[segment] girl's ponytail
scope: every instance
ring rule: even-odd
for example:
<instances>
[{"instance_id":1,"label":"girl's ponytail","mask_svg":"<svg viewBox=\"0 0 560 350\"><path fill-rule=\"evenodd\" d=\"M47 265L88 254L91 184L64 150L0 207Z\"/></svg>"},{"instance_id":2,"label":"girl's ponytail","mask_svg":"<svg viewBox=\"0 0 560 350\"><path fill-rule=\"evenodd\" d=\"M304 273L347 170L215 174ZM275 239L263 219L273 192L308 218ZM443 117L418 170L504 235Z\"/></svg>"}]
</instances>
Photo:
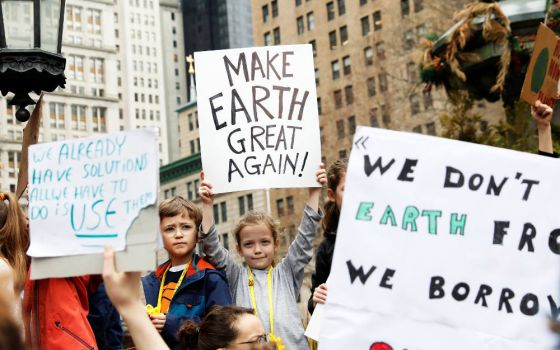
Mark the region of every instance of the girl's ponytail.
<instances>
[{"instance_id":1,"label":"girl's ponytail","mask_svg":"<svg viewBox=\"0 0 560 350\"><path fill-rule=\"evenodd\" d=\"M198 337L200 332L199 325L192 320L186 320L178 331L178 337L181 349L190 350L198 350Z\"/></svg>"}]
</instances>

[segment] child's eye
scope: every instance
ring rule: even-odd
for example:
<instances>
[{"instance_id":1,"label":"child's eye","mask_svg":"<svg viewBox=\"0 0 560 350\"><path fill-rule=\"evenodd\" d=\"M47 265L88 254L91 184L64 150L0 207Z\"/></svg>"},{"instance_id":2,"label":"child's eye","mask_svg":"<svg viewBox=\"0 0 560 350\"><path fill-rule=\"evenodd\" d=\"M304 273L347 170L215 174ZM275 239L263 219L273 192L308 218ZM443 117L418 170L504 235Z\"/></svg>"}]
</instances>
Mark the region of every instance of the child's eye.
<instances>
[{"instance_id":1,"label":"child's eye","mask_svg":"<svg viewBox=\"0 0 560 350\"><path fill-rule=\"evenodd\" d=\"M253 244L251 243L246 243L242 245L246 248L248 248L252 247Z\"/></svg>"},{"instance_id":2,"label":"child's eye","mask_svg":"<svg viewBox=\"0 0 560 350\"><path fill-rule=\"evenodd\" d=\"M270 241L268 240L265 240L261 241L261 244L264 245L269 245L270 243Z\"/></svg>"},{"instance_id":3,"label":"child's eye","mask_svg":"<svg viewBox=\"0 0 560 350\"><path fill-rule=\"evenodd\" d=\"M182 230L188 230L192 228L192 226L187 224L181 226Z\"/></svg>"}]
</instances>

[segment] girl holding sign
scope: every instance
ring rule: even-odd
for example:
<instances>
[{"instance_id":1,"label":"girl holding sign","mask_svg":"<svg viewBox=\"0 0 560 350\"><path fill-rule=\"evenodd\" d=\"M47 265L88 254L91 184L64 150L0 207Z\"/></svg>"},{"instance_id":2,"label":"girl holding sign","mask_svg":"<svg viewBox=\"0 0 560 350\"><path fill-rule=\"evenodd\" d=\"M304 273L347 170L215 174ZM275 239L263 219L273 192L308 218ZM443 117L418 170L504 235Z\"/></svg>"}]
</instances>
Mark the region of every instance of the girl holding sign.
<instances>
[{"instance_id":1,"label":"girl holding sign","mask_svg":"<svg viewBox=\"0 0 560 350\"><path fill-rule=\"evenodd\" d=\"M262 322L266 330L270 330L270 339L278 345L278 350L309 350L309 345L305 336L297 305L297 299L304 275L304 267L312 257L312 241L315 235L317 225L320 219L319 204L320 187L311 188L298 234L290 246L286 257L276 265L274 261L276 252L279 246L278 228L274 219L265 213L257 212L249 212L242 217L234 230L239 254L245 259L247 267L235 261L228 251L220 244L214 224L212 185L201 176L202 183L199 192L201 197L203 214L201 241L207 256L218 268L225 268L233 300L236 305L253 309ZM316 175L318 183L323 185L327 182L325 171L322 164Z\"/></svg>"},{"instance_id":2,"label":"girl holding sign","mask_svg":"<svg viewBox=\"0 0 560 350\"><path fill-rule=\"evenodd\" d=\"M327 298L327 286L325 283L330 273L340 213L344 191L347 162L345 159L339 159L330 166L327 172L327 193L328 199L324 206L325 217L322 222L322 228L324 232L324 238L317 250L315 271L312 276L311 296L308 302L308 310L312 314L317 303L324 304Z\"/></svg>"}]
</instances>

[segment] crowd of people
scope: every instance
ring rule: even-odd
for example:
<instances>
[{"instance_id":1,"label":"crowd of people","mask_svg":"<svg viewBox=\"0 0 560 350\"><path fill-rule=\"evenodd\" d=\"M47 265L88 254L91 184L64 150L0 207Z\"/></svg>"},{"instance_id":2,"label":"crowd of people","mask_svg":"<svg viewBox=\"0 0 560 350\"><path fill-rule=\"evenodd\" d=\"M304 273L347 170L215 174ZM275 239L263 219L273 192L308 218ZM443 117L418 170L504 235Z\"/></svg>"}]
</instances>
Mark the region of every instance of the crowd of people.
<instances>
[{"instance_id":1,"label":"crowd of people","mask_svg":"<svg viewBox=\"0 0 560 350\"><path fill-rule=\"evenodd\" d=\"M327 280L330 272L344 190L347 165L346 160L337 160L326 171L322 164L316 173L317 187L310 188L299 229L284 258L277 262L279 231L277 222L267 213L251 211L239 219L234 231L237 251L245 262L240 264L220 242L214 223L212 184L201 175L200 197L201 208L181 197L166 199L159 205L160 235L170 259L142 278L140 272L116 272L115 267L115 254L110 247L105 248L103 274L97 275L33 280L29 278L29 259L26 255L29 239L27 217L13 194L0 193L0 349L123 349L122 317L137 349L177 349L200 350L233 349L278 349L301 350L311 348L305 335L297 303L304 276L304 269L313 256L312 242L320 222L324 236L316 254L316 263L308 309L311 314L316 305L326 303L328 299ZM552 108L537 102L531 111L538 128L540 155L554 156L551 134ZM319 207L321 189L326 185L327 199L322 211ZM199 256L194 252L198 242L205 256Z\"/></svg>"}]
</instances>

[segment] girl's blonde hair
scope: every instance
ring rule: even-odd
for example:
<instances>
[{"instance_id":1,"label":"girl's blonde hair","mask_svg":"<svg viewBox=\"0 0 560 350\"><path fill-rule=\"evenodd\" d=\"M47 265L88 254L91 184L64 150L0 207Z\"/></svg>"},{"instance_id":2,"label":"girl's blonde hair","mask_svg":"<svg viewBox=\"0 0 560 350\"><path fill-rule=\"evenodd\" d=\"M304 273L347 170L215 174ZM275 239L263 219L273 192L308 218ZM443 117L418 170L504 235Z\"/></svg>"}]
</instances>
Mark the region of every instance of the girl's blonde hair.
<instances>
[{"instance_id":1,"label":"girl's blonde hair","mask_svg":"<svg viewBox=\"0 0 560 350\"><path fill-rule=\"evenodd\" d=\"M243 215L237 224L234 229L234 233L237 244L240 245L240 233L242 229L248 226L263 224L271 231L274 242L277 243L279 238L278 239L279 224L271 216L264 212L258 211L251 211Z\"/></svg>"},{"instance_id":2,"label":"girl's blonde hair","mask_svg":"<svg viewBox=\"0 0 560 350\"><path fill-rule=\"evenodd\" d=\"M24 286L27 275L28 263L26 252L29 246L29 234L27 228L27 219L16 198L12 193L0 193L0 253L8 262L14 271L14 292L18 295Z\"/></svg>"}]
</instances>

